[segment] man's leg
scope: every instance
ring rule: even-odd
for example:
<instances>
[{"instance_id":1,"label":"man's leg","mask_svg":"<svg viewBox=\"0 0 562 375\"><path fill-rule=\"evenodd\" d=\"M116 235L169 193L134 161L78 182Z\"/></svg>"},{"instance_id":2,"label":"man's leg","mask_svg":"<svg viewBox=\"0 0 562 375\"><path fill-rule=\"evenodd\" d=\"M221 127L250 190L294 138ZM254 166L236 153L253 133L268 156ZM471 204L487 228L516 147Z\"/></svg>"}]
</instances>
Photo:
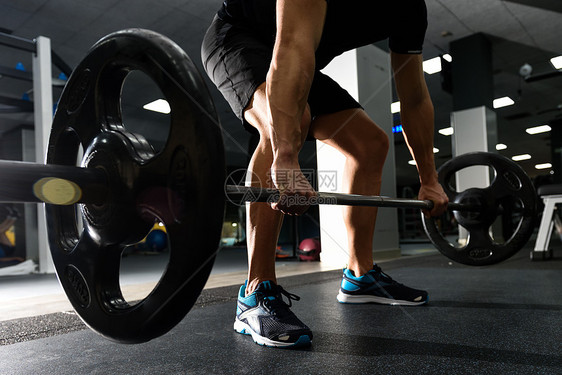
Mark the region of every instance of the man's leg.
<instances>
[{"instance_id":1,"label":"man's leg","mask_svg":"<svg viewBox=\"0 0 562 375\"><path fill-rule=\"evenodd\" d=\"M275 268L275 252L278 238L281 227L283 214L279 211L273 210L268 203L247 203L247 220L248 272L248 285L246 289L246 294L251 294L260 282L268 280L276 283ZM260 132L260 141L251 159L248 169L248 174L250 186L273 187L270 174L270 169L273 159L272 147L268 129L267 106L265 92L265 84L261 84L258 88L245 112L245 119ZM310 113L307 107L301 125L303 138L297 148L302 148L310 123Z\"/></svg>"},{"instance_id":2,"label":"man's leg","mask_svg":"<svg viewBox=\"0 0 562 375\"><path fill-rule=\"evenodd\" d=\"M250 335L255 342L261 345L276 347L288 347L310 345L313 336L310 328L298 319L284 299L298 300L298 297L285 291L281 286L277 285L275 271L275 251L282 221L282 212L272 209L268 203L247 203L247 237L249 270L247 284L242 286L239 291L234 329L240 333ZM268 123L264 89L266 85L261 85L254 94L251 102L245 112L245 119L260 132L260 141L252 157L248 170L248 182L253 186L272 187L269 172L272 165L273 155L269 133L266 128ZM311 120L308 108L302 122L303 134L306 134ZM304 139L297 146L300 151Z\"/></svg>"},{"instance_id":3,"label":"man's leg","mask_svg":"<svg viewBox=\"0 0 562 375\"><path fill-rule=\"evenodd\" d=\"M319 140L334 147L345 155L344 189L349 193L371 195L379 195L381 183L383 165L389 148L389 137L372 121L362 109L350 109L327 115L319 116L311 123L311 133ZM345 303L364 303L373 302L386 304L419 305L427 303L427 295L425 291L410 288L394 281L377 266L373 264L372 247L377 208L345 206L344 211L344 218L348 233L348 266L344 272L338 300Z\"/></svg>"},{"instance_id":4,"label":"man's leg","mask_svg":"<svg viewBox=\"0 0 562 375\"><path fill-rule=\"evenodd\" d=\"M375 124L362 109L349 109L332 114L317 116L311 124L311 134L319 140L335 148L346 156L343 186L345 193L368 195L379 195L381 183L383 165L385 161L389 146L389 142L387 134ZM343 206L344 218L348 233L348 268L357 276L361 276L373 268L372 244L377 211L376 207Z\"/></svg>"}]
</instances>

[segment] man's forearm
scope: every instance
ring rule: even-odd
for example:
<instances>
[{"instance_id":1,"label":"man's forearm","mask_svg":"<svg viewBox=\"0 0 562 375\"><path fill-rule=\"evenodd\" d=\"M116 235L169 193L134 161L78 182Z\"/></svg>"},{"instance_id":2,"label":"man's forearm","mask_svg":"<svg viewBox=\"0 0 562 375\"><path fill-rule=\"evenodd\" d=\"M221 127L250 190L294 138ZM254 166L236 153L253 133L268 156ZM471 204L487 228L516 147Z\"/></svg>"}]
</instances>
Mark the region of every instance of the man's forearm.
<instances>
[{"instance_id":1,"label":"man's forearm","mask_svg":"<svg viewBox=\"0 0 562 375\"><path fill-rule=\"evenodd\" d=\"M276 19L277 31L271 66L267 78L266 91L269 113L270 135L275 159L284 158L291 158L295 161L302 142L301 123L314 73L315 63L315 51L321 38L327 5L325 0L278 0L276 4Z\"/></svg>"},{"instance_id":2,"label":"man's forearm","mask_svg":"<svg viewBox=\"0 0 562 375\"><path fill-rule=\"evenodd\" d=\"M301 131L301 122L314 72L314 56L304 56L295 49L285 49L276 52L267 79L266 91L268 100L270 132L274 156L276 158L295 157L300 149L302 136Z\"/></svg>"},{"instance_id":3,"label":"man's forearm","mask_svg":"<svg viewBox=\"0 0 562 375\"><path fill-rule=\"evenodd\" d=\"M423 100L418 103L411 105L402 105L401 118L405 138L411 153L416 162L420 178L420 183L433 182L437 178L435 170L435 166L433 148L434 126L434 112L430 97L426 96Z\"/></svg>"}]
</instances>

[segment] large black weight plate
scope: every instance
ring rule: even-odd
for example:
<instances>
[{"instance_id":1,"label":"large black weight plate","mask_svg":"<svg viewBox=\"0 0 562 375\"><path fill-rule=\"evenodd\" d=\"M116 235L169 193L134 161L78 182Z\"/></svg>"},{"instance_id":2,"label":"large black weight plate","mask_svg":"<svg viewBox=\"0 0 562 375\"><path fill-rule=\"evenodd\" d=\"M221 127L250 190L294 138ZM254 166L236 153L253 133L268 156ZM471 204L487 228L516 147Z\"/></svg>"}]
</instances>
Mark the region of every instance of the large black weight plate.
<instances>
[{"instance_id":1,"label":"large black weight plate","mask_svg":"<svg viewBox=\"0 0 562 375\"><path fill-rule=\"evenodd\" d=\"M81 163L84 168L99 168L106 172L111 193L106 202L98 205L60 206L46 205L50 248L59 280L76 311L87 325L102 335L119 342L134 343L144 342L166 333L184 317L194 304L206 282L214 261L219 242L224 212L224 196L223 187L225 176L224 152L219 122L209 93L194 64L181 48L162 35L147 30L129 29L108 35L95 44L71 76L62 94L54 120L48 150L47 163L75 165L80 143L86 151ZM128 132L121 121L121 91L126 75L135 70L142 71L157 84L171 107L171 120L167 143L157 154L142 136ZM134 305L124 299L119 286L120 259L124 248L141 240L157 220L164 222L169 236L169 262L158 284L146 298ZM83 229L79 229L78 221L83 222Z\"/></svg>"},{"instance_id":2,"label":"large black weight plate","mask_svg":"<svg viewBox=\"0 0 562 375\"><path fill-rule=\"evenodd\" d=\"M534 229L537 212L537 195L531 181L522 168L510 160L498 154L482 152L464 154L454 158L442 165L439 169L439 181L451 202L480 205L482 209L478 212L454 212L456 221L468 231L467 243L463 246L450 242L440 231L435 218L422 217L425 231L436 248L446 256L455 261L466 265L481 266L494 264L502 261L512 256L522 248L528 241ZM488 166L493 169L495 175L489 187L483 188L471 188L458 193L452 186L451 181L454 177L455 172L468 167L477 165ZM511 215L515 215L516 221L508 231L504 230L506 237L503 242L495 240L490 234L490 228L499 215ZM511 221L511 217L503 220L505 224Z\"/></svg>"}]
</instances>

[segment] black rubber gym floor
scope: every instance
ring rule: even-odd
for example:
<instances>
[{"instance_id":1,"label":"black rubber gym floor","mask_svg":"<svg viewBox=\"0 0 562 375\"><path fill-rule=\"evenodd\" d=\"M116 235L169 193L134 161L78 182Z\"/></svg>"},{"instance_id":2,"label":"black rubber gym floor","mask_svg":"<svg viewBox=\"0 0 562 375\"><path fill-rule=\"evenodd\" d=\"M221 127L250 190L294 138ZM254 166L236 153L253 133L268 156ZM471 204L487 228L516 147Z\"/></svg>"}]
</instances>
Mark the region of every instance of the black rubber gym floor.
<instances>
[{"instance_id":1,"label":"black rubber gym floor","mask_svg":"<svg viewBox=\"0 0 562 375\"><path fill-rule=\"evenodd\" d=\"M399 307L375 305L341 305L335 299L340 281L340 271L334 271L281 279L279 283L289 291L301 296L301 301L294 304L294 311L314 332L313 345L308 349L294 350L265 348L254 344L250 337L235 333L232 328L237 287L218 288L204 291L197 305L179 325L166 335L145 344L125 345L109 341L86 329L74 314L61 313L0 323L0 374L250 374L562 374L562 259L557 258L544 262L529 262L528 249L523 249L518 255L498 265L479 268L473 268L451 263L441 255L406 257L383 264L383 269L396 279L408 285L427 289L430 293L430 304L420 307Z\"/></svg>"}]
</instances>

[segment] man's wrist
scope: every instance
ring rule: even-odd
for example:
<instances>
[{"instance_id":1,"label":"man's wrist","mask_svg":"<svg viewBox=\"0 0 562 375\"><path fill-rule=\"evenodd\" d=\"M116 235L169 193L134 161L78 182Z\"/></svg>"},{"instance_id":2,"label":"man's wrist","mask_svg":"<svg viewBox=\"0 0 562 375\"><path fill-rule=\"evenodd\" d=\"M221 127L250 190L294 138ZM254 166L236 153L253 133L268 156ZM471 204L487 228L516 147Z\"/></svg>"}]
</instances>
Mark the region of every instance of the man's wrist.
<instances>
[{"instance_id":1,"label":"man's wrist","mask_svg":"<svg viewBox=\"0 0 562 375\"><path fill-rule=\"evenodd\" d=\"M438 175L437 170L433 169L429 171L419 172L420 184L425 185L434 184L438 182Z\"/></svg>"},{"instance_id":2,"label":"man's wrist","mask_svg":"<svg viewBox=\"0 0 562 375\"><path fill-rule=\"evenodd\" d=\"M295 146L287 142L286 144L279 144L273 149L273 153L274 163L291 163L298 162L298 153Z\"/></svg>"}]
</instances>

